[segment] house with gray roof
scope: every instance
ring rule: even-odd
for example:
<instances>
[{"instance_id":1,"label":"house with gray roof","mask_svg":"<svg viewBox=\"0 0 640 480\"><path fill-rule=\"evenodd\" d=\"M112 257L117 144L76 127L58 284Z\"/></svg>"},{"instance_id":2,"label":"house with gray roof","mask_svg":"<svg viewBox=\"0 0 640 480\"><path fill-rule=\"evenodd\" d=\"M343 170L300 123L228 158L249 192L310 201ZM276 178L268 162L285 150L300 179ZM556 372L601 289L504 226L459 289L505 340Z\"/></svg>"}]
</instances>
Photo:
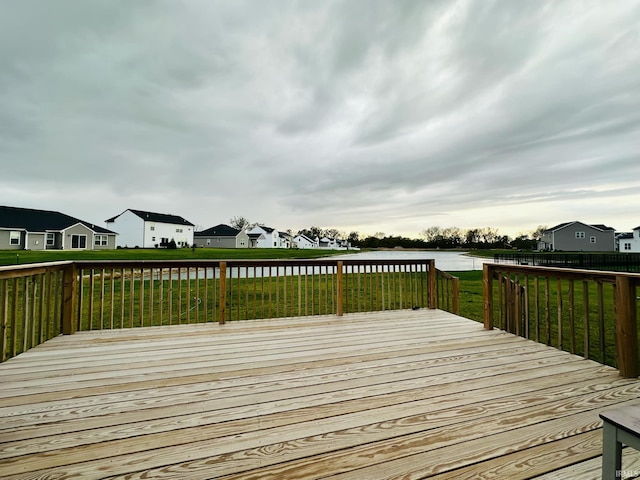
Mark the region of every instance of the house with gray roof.
<instances>
[{"instance_id":1,"label":"house with gray roof","mask_svg":"<svg viewBox=\"0 0 640 480\"><path fill-rule=\"evenodd\" d=\"M220 224L208 229L194 233L194 245L197 247L222 248L249 248L249 237L246 232L235 228L225 224Z\"/></svg>"},{"instance_id":2,"label":"house with gray roof","mask_svg":"<svg viewBox=\"0 0 640 480\"><path fill-rule=\"evenodd\" d=\"M189 247L193 245L194 233L194 224L180 216L132 209L128 209L120 214L106 220L107 225L119 234L117 243L117 247L134 248L142 248L167 247L173 240L178 247Z\"/></svg>"},{"instance_id":3,"label":"house with gray roof","mask_svg":"<svg viewBox=\"0 0 640 480\"><path fill-rule=\"evenodd\" d=\"M0 206L0 249L59 250L86 250L115 249L117 233L86 221L55 211L23 208L7 206Z\"/></svg>"},{"instance_id":4,"label":"house with gray roof","mask_svg":"<svg viewBox=\"0 0 640 480\"><path fill-rule=\"evenodd\" d=\"M314 240L305 235L298 233L294 238L294 242L298 249L318 249L318 241L317 236Z\"/></svg>"},{"instance_id":5,"label":"house with gray roof","mask_svg":"<svg viewBox=\"0 0 640 480\"><path fill-rule=\"evenodd\" d=\"M544 231L538 245L538 250L549 251L615 251L616 247L615 229L602 224L587 224L577 221L568 222L562 223Z\"/></svg>"}]
</instances>

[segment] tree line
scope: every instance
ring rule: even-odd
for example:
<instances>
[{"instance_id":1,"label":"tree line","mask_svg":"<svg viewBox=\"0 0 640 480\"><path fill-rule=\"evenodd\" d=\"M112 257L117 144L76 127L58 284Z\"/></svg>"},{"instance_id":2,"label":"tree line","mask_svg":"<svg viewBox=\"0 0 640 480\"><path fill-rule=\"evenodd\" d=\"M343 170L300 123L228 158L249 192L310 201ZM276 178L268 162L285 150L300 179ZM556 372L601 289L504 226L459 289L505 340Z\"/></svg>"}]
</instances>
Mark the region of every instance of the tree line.
<instances>
[{"instance_id":1,"label":"tree line","mask_svg":"<svg viewBox=\"0 0 640 480\"><path fill-rule=\"evenodd\" d=\"M540 225L535 230L520 233L514 238L499 233L498 229L490 227L474 228L465 230L455 227L447 227L433 226L426 228L419 233L419 238L410 238L401 236L387 235L383 232L377 232L373 235L363 236L357 231L353 231L348 234L335 228L322 228L314 226L294 232L290 229L285 232L293 236L301 233L311 239L324 237L346 239L352 247L369 248L427 248L450 249L460 248L471 249L499 249L512 248L526 250L535 249L538 241L547 227ZM250 222L244 217L232 217L230 221L230 225L240 230L249 230L255 226L263 224Z\"/></svg>"}]
</instances>

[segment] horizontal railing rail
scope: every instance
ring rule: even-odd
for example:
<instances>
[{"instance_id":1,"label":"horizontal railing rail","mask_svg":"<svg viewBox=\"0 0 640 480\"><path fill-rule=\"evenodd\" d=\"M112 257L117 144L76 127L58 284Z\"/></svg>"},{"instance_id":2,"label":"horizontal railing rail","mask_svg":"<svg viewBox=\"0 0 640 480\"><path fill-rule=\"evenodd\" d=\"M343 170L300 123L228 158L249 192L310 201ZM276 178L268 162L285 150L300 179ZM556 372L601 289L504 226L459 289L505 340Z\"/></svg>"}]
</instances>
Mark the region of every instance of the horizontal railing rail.
<instances>
[{"instance_id":1,"label":"horizontal railing rail","mask_svg":"<svg viewBox=\"0 0 640 480\"><path fill-rule=\"evenodd\" d=\"M2 328L0 362L60 334L72 334L77 331L214 322L223 323L234 320L349 313L414 308L443 308L453 312L457 307L457 285L454 279L443 272L437 273L433 260L340 260L333 258L309 260L260 260L84 261L63 262L0 268L0 324Z\"/></svg>"},{"instance_id":2,"label":"horizontal railing rail","mask_svg":"<svg viewBox=\"0 0 640 480\"><path fill-rule=\"evenodd\" d=\"M557 252L553 253L543 252L512 252L508 253L498 253L494 254L494 263L506 263L522 265L556 267L580 269L632 272L640 272L640 253L634 253L611 252L607 253L584 253L580 252L570 253L565 253Z\"/></svg>"},{"instance_id":3,"label":"horizontal railing rail","mask_svg":"<svg viewBox=\"0 0 640 480\"><path fill-rule=\"evenodd\" d=\"M496 326L512 333L544 343L618 368L624 377L637 377L639 372L638 355L638 331L637 327L638 305L637 299L640 274L604 271L497 264L485 264L483 273L484 291L484 325L488 330Z\"/></svg>"}]
</instances>

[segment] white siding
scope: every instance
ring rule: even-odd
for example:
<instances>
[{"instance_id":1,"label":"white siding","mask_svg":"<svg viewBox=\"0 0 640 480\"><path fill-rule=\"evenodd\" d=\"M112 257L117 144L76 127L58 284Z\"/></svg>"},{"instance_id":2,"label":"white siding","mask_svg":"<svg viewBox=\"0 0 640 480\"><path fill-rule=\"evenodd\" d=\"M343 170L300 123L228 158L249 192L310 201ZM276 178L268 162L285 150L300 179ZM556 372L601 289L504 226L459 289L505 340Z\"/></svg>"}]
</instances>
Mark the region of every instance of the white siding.
<instances>
[{"instance_id":1,"label":"white siding","mask_svg":"<svg viewBox=\"0 0 640 480\"><path fill-rule=\"evenodd\" d=\"M621 239L619 245L619 251L622 253L640 253L640 229L635 229L633 232L633 239ZM627 250L624 244L629 244L629 248Z\"/></svg>"},{"instance_id":2,"label":"white siding","mask_svg":"<svg viewBox=\"0 0 640 480\"><path fill-rule=\"evenodd\" d=\"M264 238L259 238L256 243L256 248L280 248L280 239L278 233L278 231L274 229L273 231L269 233L260 226L257 226L246 233L251 234L258 233L263 234Z\"/></svg>"},{"instance_id":3,"label":"white siding","mask_svg":"<svg viewBox=\"0 0 640 480\"><path fill-rule=\"evenodd\" d=\"M106 229L107 228L118 233L116 245L120 247L127 247L132 248L136 246L140 247L144 247L144 223L142 219L130 211L128 210L123 213L114 219L114 223L107 223ZM150 247L153 247L152 242Z\"/></svg>"},{"instance_id":4,"label":"white siding","mask_svg":"<svg viewBox=\"0 0 640 480\"><path fill-rule=\"evenodd\" d=\"M145 242L145 248L153 248L156 244L160 245L162 239L174 240L178 247L184 246L189 247L194 244L194 236L193 227L188 225L181 225L153 222L145 222L144 228Z\"/></svg>"}]
</instances>

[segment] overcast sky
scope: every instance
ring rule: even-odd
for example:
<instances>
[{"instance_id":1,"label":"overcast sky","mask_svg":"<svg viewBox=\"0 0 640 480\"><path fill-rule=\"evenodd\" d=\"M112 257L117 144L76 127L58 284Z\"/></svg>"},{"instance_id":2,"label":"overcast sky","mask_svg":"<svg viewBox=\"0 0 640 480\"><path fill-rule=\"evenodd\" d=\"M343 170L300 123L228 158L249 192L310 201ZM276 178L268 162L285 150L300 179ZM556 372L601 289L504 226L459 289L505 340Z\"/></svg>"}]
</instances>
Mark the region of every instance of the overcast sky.
<instances>
[{"instance_id":1,"label":"overcast sky","mask_svg":"<svg viewBox=\"0 0 640 480\"><path fill-rule=\"evenodd\" d=\"M130 208L177 214L206 229L238 215L283 230L314 226L371 234L378 232L415 238L425 227L494 227L507 236L571 220L606 224L625 232L640 224L640 0L506 0L502 1L322 0L165 0L0 0L0 204L60 211L104 226L104 220Z\"/></svg>"}]
</instances>

